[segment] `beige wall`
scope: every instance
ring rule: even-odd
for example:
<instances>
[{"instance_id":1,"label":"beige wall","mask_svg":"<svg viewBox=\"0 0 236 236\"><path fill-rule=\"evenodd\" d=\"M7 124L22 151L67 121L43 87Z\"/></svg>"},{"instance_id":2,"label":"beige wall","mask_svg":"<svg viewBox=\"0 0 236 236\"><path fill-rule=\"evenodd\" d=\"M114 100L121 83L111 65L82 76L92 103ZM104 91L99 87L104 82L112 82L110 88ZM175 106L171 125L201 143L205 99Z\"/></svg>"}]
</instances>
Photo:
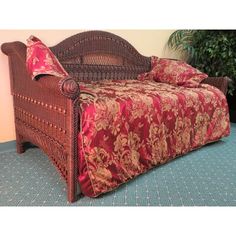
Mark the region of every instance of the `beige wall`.
<instances>
[{"instance_id":1,"label":"beige wall","mask_svg":"<svg viewBox=\"0 0 236 236\"><path fill-rule=\"evenodd\" d=\"M130 42L142 55L148 56L155 55L161 57L176 57L175 55L169 52L166 48L166 43L169 36L174 30L107 30L120 36L124 38ZM0 142L10 141L15 139L14 120L13 111L12 98L10 94L10 86L8 65L8 61L7 56L0 52L0 116ZM30 35L34 35L38 37L45 43L49 46L52 46L56 44L67 37L80 32L83 30L0 30L0 44L11 41L20 41L24 42Z\"/></svg>"}]
</instances>

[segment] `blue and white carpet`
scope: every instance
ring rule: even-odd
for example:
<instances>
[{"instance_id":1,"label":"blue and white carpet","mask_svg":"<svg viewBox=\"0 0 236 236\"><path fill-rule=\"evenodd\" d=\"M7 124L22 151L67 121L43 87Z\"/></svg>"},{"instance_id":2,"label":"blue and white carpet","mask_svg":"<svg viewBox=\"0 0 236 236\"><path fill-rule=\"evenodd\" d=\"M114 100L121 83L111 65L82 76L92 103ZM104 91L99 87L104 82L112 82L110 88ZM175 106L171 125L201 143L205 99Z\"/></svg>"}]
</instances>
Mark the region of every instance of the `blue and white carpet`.
<instances>
[{"instance_id":1,"label":"blue and white carpet","mask_svg":"<svg viewBox=\"0 0 236 236\"><path fill-rule=\"evenodd\" d=\"M147 173L142 175L111 192L96 198L81 197L76 203L69 204L66 199L66 186L64 182L44 153L39 148L34 148L28 149L23 155L17 155L14 151L4 152L0 153L0 206L236 206L236 124L231 124L231 135L218 142L208 145L164 165L153 169Z\"/></svg>"}]
</instances>

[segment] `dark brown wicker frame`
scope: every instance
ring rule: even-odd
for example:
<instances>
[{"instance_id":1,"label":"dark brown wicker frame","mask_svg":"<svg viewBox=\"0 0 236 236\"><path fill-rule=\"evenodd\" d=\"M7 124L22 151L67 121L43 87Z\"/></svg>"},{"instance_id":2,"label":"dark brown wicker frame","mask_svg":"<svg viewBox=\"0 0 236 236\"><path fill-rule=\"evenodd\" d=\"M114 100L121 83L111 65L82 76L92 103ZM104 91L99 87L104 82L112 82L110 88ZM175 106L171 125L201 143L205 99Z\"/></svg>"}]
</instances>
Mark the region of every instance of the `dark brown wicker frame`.
<instances>
[{"instance_id":1,"label":"dark brown wicker frame","mask_svg":"<svg viewBox=\"0 0 236 236\"><path fill-rule=\"evenodd\" d=\"M43 76L37 81L32 81L27 73L25 65L26 55L26 45L21 42L4 43L1 48L3 52L9 57L9 61L11 88L11 93L13 97L15 120L17 151L19 153L24 153L24 142L30 142L38 146L47 154L59 171L67 183L67 195L69 203L77 200L79 187L77 179L78 175L77 161L78 157L77 137L79 130L79 94L80 94L78 82L85 80L116 79L127 79L136 78L138 74L145 72L150 70L150 58L141 55L130 43L118 36L108 32L100 31L88 31L70 37L53 47L50 48L58 58L70 75L70 78L63 79L53 76ZM214 85L226 93L228 85L228 78L208 78L203 82Z\"/></svg>"}]
</instances>

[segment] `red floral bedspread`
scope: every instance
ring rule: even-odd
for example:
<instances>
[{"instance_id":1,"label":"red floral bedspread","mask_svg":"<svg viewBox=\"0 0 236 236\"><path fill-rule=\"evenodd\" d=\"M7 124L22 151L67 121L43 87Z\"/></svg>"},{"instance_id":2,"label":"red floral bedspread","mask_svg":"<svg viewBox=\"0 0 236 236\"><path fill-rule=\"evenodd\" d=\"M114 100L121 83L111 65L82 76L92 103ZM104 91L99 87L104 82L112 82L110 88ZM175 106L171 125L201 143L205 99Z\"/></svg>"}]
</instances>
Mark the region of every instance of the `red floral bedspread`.
<instances>
[{"instance_id":1,"label":"red floral bedspread","mask_svg":"<svg viewBox=\"0 0 236 236\"><path fill-rule=\"evenodd\" d=\"M201 84L199 88L187 88L174 86L149 80L143 81L133 80L109 81L111 80L97 83L92 83L81 84L94 92L94 96L86 94L81 94L81 111L80 132L78 137L79 153L79 174L78 178L80 183L82 192L87 196L94 197L111 190L117 187L121 184L157 165L164 163L179 155L186 153L203 145L217 140L225 136L229 135L230 131L228 108L226 99L222 92L211 85Z\"/></svg>"}]
</instances>

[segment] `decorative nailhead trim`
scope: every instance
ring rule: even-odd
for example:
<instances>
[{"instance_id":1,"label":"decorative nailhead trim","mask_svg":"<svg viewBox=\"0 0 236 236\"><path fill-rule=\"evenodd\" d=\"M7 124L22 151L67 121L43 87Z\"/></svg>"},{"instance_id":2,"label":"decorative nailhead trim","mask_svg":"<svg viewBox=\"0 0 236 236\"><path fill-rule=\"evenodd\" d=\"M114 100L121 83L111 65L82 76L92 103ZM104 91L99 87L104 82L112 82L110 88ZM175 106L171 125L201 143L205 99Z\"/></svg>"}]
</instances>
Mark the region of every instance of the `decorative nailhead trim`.
<instances>
[{"instance_id":1,"label":"decorative nailhead trim","mask_svg":"<svg viewBox=\"0 0 236 236\"><path fill-rule=\"evenodd\" d=\"M66 114L66 110L61 108L62 107L54 106L50 104L45 103L32 98L25 96L22 95L17 93L13 93L13 97L14 96L21 99L35 104L40 105L50 110L53 110L60 113L65 114Z\"/></svg>"},{"instance_id":2,"label":"decorative nailhead trim","mask_svg":"<svg viewBox=\"0 0 236 236\"><path fill-rule=\"evenodd\" d=\"M27 112L21 108L17 107L15 107L15 109L27 116L44 124L45 124L51 128L57 129L58 130L64 134L66 134L66 130L62 129L63 128L58 127L52 123L51 123L40 118L28 112Z\"/></svg>"}]
</instances>

